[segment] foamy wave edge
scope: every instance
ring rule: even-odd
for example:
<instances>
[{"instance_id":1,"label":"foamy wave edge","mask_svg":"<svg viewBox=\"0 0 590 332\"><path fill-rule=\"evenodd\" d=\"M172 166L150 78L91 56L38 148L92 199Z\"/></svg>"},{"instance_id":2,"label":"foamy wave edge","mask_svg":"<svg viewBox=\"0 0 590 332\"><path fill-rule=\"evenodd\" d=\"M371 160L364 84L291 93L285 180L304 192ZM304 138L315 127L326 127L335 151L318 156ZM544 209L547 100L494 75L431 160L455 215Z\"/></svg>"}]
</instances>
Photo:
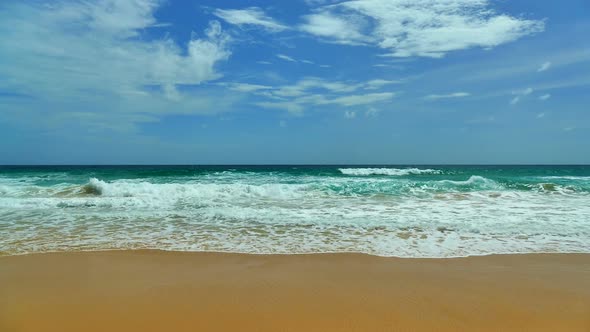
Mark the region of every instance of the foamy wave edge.
<instances>
[{"instance_id":1,"label":"foamy wave edge","mask_svg":"<svg viewBox=\"0 0 590 332\"><path fill-rule=\"evenodd\" d=\"M430 169L408 168L403 169L391 168L340 168L339 170L342 174L346 175L361 176L380 175L397 176L416 175L427 174L442 174L442 170Z\"/></svg>"}]
</instances>

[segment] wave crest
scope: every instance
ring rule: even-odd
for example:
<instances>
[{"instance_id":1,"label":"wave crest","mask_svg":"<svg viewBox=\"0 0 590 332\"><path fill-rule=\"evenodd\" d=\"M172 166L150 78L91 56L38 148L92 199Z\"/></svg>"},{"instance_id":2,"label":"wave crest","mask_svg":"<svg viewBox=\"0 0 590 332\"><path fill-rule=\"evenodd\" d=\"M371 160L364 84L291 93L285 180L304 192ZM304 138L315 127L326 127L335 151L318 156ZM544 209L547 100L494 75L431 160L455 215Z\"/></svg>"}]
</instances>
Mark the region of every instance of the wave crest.
<instances>
[{"instance_id":1,"label":"wave crest","mask_svg":"<svg viewBox=\"0 0 590 332\"><path fill-rule=\"evenodd\" d=\"M504 189L501 185L495 181L481 176L476 175L472 175L469 179L463 181L445 180L439 181L439 183L446 184L450 184L454 186L465 187L469 187L481 189Z\"/></svg>"},{"instance_id":2,"label":"wave crest","mask_svg":"<svg viewBox=\"0 0 590 332\"><path fill-rule=\"evenodd\" d=\"M395 176L420 175L425 174L442 174L442 171L434 169L429 169L407 168L403 169L391 168L340 168L339 170L342 174L346 175L361 176L380 175Z\"/></svg>"},{"instance_id":3,"label":"wave crest","mask_svg":"<svg viewBox=\"0 0 590 332\"><path fill-rule=\"evenodd\" d=\"M103 181L92 177L87 184L81 187L80 193L83 195L90 195L108 197L125 197L146 198L162 200L172 200L181 198L210 199L260 198L279 199L287 199L300 197L302 192L309 186L301 184L288 184L272 183L256 185L252 184L234 183L165 183L139 182L123 180L118 180L111 182Z\"/></svg>"},{"instance_id":4,"label":"wave crest","mask_svg":"<svg viewBox=\"0 0 590 332\"><path fill-rule=\"evenodd\" d=\"M106 185L107 184L103 181L99 180L95 178L91 178L88 184L84 185L81 190L81 193L87 195L93 195L98 196L102 195L103 192Z\"/></svg>"}]
</instances>

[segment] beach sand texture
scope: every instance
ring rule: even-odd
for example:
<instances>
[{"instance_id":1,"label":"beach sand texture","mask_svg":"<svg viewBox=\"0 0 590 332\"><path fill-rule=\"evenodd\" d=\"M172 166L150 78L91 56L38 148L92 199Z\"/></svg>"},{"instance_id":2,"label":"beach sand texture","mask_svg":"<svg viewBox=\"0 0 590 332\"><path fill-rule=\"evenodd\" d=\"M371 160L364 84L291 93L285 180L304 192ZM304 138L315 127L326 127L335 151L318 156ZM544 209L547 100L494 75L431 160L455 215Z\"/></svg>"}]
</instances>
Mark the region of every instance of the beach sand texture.
<instances>
[{"instance_id":1,"label":"beach sand texture","mask_svg":"<svg viewBox=\"0 0 590 332\"><path fill-rule=\"evenodd\" d=\"M50 331L367 331L590 331L590 254L555 254L501 255L448 259L408 259L386 258L357 254L257 255L147 251L114 251L42 254L0 257L0 332Z\"/></svg>"}]
</instances>

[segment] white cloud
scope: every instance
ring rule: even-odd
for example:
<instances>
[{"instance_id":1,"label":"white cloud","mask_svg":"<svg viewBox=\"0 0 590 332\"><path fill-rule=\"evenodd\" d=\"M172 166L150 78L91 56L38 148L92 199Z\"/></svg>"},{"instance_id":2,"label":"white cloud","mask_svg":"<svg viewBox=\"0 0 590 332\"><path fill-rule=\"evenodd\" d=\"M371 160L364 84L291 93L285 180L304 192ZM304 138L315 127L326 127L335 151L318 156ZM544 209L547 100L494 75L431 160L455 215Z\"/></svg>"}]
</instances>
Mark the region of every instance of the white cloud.
<instances>
[{"instance_id":1,"label":"white cloud","mask_svg":"<svg viewBox=\"0 0 590 332\"><path fill-rule=\"evenodd\" d=\"M350 107L364 105L369 105L377 103L384 102L391 100L396 94L389 92L362 94L348 94L337 96L339 95L321 94L317 93L313 94L308 94L303 90L298 93L294 93L288 96L289 100L257 102L256 105L266 108L282 109L292 113L299 114L303 112L303 110L319 106L334 105L346 107ZM286 94L281 95L286 97ZM277 92L271 92L271 94Z\"/></svg>"},{"instance_id":2,"label":"white cloud","mask_svg":"<svg viewBox=\"0 0 590 332\"><path fill-rule=\"evenodd\" d=\"M268 61L257 61L256 63L264 65L271 65L272 63Z\"/></svg>"},{"instance_id":3,"label":"white cloud","mask_svg":"<svg viewBox=\"0 0 590 332\"><path fill-rule=\"evenodd\" d=\"M356 112L352 111L345 111L344 116L347 119L352 119L356 117Z\"/></svg>"},{"instance_id":4,"label":"white cloud","mask_svg":"<svg viewBox=\"0 0 590 332\"><path fill-rule=\"evenodd\" d=\"M534 89L529 87L525 89L511 92L514 95L516 95L510 102L511 105L515 105L521 101L523 97L529 95L534 92Z\"/></svg>"},{"instance_id":5,"label":"white cloud","mask_svg":"<svg viewBox=\"0 0 590 332\"><path fill-rule=\"evenodd\" d=\"M242 83L222 83L221 85L227 86L232 90L242 92L253 92L263 90L268 90L273 88L270 86Z\"/></svg>"},{"instance_id":6,"label":"white cloud","mask_svg":"<svg viewBox=\"0 0 590 332\"><path fill-rule=\"evenodd\" d=\"M381 92L377 91L390 84L400 83L399 81L376 79L358 82L350 81L331 81L316 77L306 77L291 84L274 86L244 83L217 83L217 85L227 86L229 89L258 96L259 100L252 104L265 108L285 110L298 115L307 109L313 109L319 106L336 106L349 107L374 104L389 101L396 95L392 92ZM377 90L373 93L358 93L366 90ZM378 111L370 111L366 116L375 115Z\"/></svg>"},{"instance_id":7,"label":"white cloud","mask_svg":"<svg viewBox=\"0 0 590 332\"><path fill-rule=\"evenodd\" d=\"M538 113L536 117L538 118L542 118L545 117L545 113L541 112L543 113Z\"/></svg>"},{"instance_id":8,"label":"white cloud","mask_svg":"<svg viewBox=\"0 0 590 332\"><path fill-rule=\"evenodd\" d=\"M276 56L280 59L291 62L297 62L297 60L287 55L283 54L277 54Z\"/></svg>"},{"instance_id":9,"label":"white cloud","mask_svg":"<svg viewBox=\"0 0 590 332\"><path fill-rule=\"evenodd\" d=\"M446 74L451 74L452 69L461 69L462 73L459 80L468 82L479 81L497 81L502 80L507 81L513 78L519 78L528 75L532 72L536 72L543 66L544 60L549 56L552 60L549 68L564 67L573 67L580 64L590 62L590 49L580 46L575 47L577 48L569 49L556 48L548 52L547 50L532 52L526 50L526 57L523 53L509 57L496 58L485 61L478 61L474 63L463 63L445 68ZM588 74L581 80L571 79L567 81L579 81L571 84L588 84Z\"/></svg>"},{"instance_id":10,"label":"white cloud","mask_svg":"<svg viewBox=\"0 0 590 332\"><path fill-rule=\"evenodd\" d=\"M310 6L315 6L327 4L337 2L340 0L304 0L307 5Z\"/></svg>"},{"instance_id":11,"label":"white cloud","mask_svg":"<svg viewBox=\"0 0 590 332\"><path fill-rule=\"evenodd\" d=\"M315 62L305 59L303 59L299 60L287 55L283 54L277 54L276 56L280 59L291 62L298 62L306 64L315 64Z\"/></svg>"},{"instance_id":12,"label":"white cloud","mask_svg":"<svg viewBox=\"0 0 590 332\"><path fill-rule=\"evenodd\" d=\"M390 100L394 97L394 93L388 92L382 93L375 93L356 95L351 95L340 97L330 100L323 102L326 104L338 104L344 106L356 106L361 105L372 104L378 102Z\"/></svg>"},{"instance_id":13,"label":"white cloud","mask_svg":"<svg viewBox=\"0 0 590 332\"><path fill-rule=\"evenodd\" d=\"M464 92L454 92L456 93L444 94L432 94L425 97L425 99L432 100L444 99L455 98L459 98L466 97L470 96L470 93Z\"/></svg>"},{"instance_id":14,"label":"white cloud","mask_svg":"<svg viewBox=\"0 0 590 332\"><path fill-rule=\"evenodd\" d=\"M373 90L380 89L387 85L402 83L400 81L379 79L375 79L364 82L327 81L316 77L308 77L298 81L294 84L281 86L273 88L272 95L279 97L296 97L308 94L310 94L312 90L322 90L334 93L349 93L360 89Z\"/></svg>"},{"instance_id":15,"label":"white cloud","mask_svg":"<svg viewBox=\"0 0 590 332\"><path fill-rule=\"evenodd\" d=\"M537 72L542 72L548 70L551 66L552 63L550 62L546 62L542 64L537 70Z\"/></svg>"},{"instance_id":16,"label":"white cloud","mask_svg":"<svg viewBox=\"0 0 590 332\"><path fill-rule=\"evenodd\" d=\"M543 94L545 95L541 95L539 98L539 100L543 101L547 100L552 96L549 94Z\"/></svg>"},{"instance_id":17,"label":"white cloud","mask_svg":"<svg viewBox=\"0 0 590 332\"><path fill-rule=\"evenodd\" d=\"M254 104L256 105L264 108L277 109L281 109L293 114L298 114L302 113L304 109L303 106L297 103L291 102L271 102L265 101L267 102L259 102Z\"/></svg>"},{"instance_id":18,"label":"white cloud","mask_svg":"<svg viewBox=\"0 0 590 332\"><path fill-rule=\"evenodd\" d=\"M257 7L251 7L244 9L217 9L212 13L216 16L231 24L240 26L245 25L257 26L272 32L284 31L287 27L279 23L265 14L263 10Z\"/></svg>"},{"instance_id":19,"label":"white cloud","mask_svg":"<svg viewBox=\"0 0 590 332\"><path fill-rule=\"evenodd\" d=\"M358 45L365 44L366 37L361 33L364 23L361 16L357 15L340 16L324 10L322 13L307 15L303 17L305 22L299 26L300 30L336 43L354 45Z\"/></svg>"},{"instance_id":20,"label":"white cloud","mask_svg":"<svg viewBox=\"0 0 590 332\"><path fill-rule=\"evenodd\" d=\"M381 88L384 86L388 85L401 83L401 81L393 80L375 79L367 82L366 83L365 89L369 89L372 90Z\"/></svg>"},{"instance_id":21,"label":"white cloud","mask_svg":"<svg viewBox=\"0 0 590 332\"><path fill-rule=\"evenodd\" d=\"M72 88L88 85L102 89L122 89L140 90L142 85L156 85L196 84L221 77L215 70L215 65L219 62L227 60L231 53L228 47L230 37L222 31L218 22L212 20L203 38L189 40L185 52L170 39L147 41L127 38L139 34L141 30L157 25L153 13L160 1L140 0L136 1L112 0L94 3L78 2L60 2L50 7L23 7L27 14L37 16L33 23L21 17L8 20L2 30L11 23L15 37L3 42L6 48L12 49L14 56L22 51L22 56L11 61L11 66L23 73L31 72L31 67L42 71L34 73L30 76L20 75L22 80L30 80L28 85L32 88L51 88L54 84L52 78L60 77L60 89L64 89L63 84L71 84ZM3 65L0 69L5 74L16 75L17 70L12 70ZM41 84L42 78L47 78L47 85ZM63 29L77 25L78 29Z\"/></svg>"},{"instance_id":22,"label":"white cloud","mask_svg":"<svg viewBox=\"0 0 590 332\"><path fill-rule=\"evenodd\" d=\"M361 86L357 83L349 83L337 81L328 81L313 77L309 77L298 81L294 84L290 85L281 86L277 88L273 92L274 95L282 97L290 97L301 96L310 92L308 91L315 89L324 90L332 92L352 92Z\"/></svg>"},{"instance_id":23,"label":"white cloud","mask_svg":"<svg viewBox=\"0 0 590 332\"><path fill-rule=\"evenodd\" d=\"M216 65L227 60L231 53L229 47L231 40L217 21L211 21L205 32L181 46L169 38L150 39L143 36L144 30L163 28L153 15L162 2L155 0L104 0L91 2L83 1L56 1L47 4L16 2L4 5L0 13L0 31L4 37L0 43L0 88L35 97L32 103L15 105L14 109L29 112L32 119L40 109L55 109L46 116L55 118L44 122L48 126L61 121L77 121L72 112L84 115L82 122L87 125L97 127L101 122L110 123L129 121L152 121L161 113L209 113L222 110L231 98L226 98L216 107L212 107L215 95L206 91L207 86L188 94L177 86L196 85L223 77L216 69Z\"/></svg>"},{"instance_id":24,"label":"white cloud","mask_svg":"<svg viewBox=\"0 0 590 332\"><path fill-rule=\"evenodd\" d=\"M388 50L388 56L399 57L419 56L432 57L441 57L448 52L476 47L490 48L519 39L524 36L544 31L544 22L515 17L499 13L490 8L489 0L436 0L422 1L400 0L352 0L324 6L317 9L315 13L303 17L304 22L299 29L328 41L336 43L356 45L369 44Z\"/></svg>"}]
</instances>

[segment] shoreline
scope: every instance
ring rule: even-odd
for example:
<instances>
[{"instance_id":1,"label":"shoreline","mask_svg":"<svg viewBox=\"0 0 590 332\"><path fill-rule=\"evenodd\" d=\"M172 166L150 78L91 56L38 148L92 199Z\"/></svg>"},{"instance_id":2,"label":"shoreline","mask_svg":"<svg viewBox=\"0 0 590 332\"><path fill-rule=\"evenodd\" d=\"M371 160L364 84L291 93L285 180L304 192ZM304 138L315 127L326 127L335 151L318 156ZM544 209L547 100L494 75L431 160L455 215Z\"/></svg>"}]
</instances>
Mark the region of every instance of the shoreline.
<instances>
[{"instance_id":1,"label":"shoreline","mask_svg":"<svg viewBox=\"0 0 590 332\"><path fill-rule=\"evenodd\" d=\"M440 257L428 256L420 257L398 256L387 256L363 252L351 251L318 252L268 253L245 252L233 251L205 251L201 250L197 251L184 250L151 248L117 248L113 249L99 249L77 250L42 251L38 252L16 253L10 253L0 252L0 260L7 257L21 257L25 256L73 254L88 253L86 254L97 253L130 253L137 252L181 254L193 254L200 255L200 254L257 256L270 256L274 257L291 256L353 255L388 259L413 260L446 260L463 259L485 257L517 256L556 255L590 255L590 252L548 252L539 251L537 252L520 252L498 253L472 254L461 256L448 256Z\"/></svg>"},{"instance_id":2,"label":"shoreline","mask_svg":"<svg viewBox=\"0 0 590 332\"><path fill-rule=\"evenodd\" d=\"M0 324L0 330L13 331L229 331L388 331L392 330L431 331L496 331L500 330L571 331L590 331L590 253L557 254L500 254L451 258L401 258L352 253L292 254L248 254L151 250L106 250L0 256Z\"/></svg>"}]
</instances>

